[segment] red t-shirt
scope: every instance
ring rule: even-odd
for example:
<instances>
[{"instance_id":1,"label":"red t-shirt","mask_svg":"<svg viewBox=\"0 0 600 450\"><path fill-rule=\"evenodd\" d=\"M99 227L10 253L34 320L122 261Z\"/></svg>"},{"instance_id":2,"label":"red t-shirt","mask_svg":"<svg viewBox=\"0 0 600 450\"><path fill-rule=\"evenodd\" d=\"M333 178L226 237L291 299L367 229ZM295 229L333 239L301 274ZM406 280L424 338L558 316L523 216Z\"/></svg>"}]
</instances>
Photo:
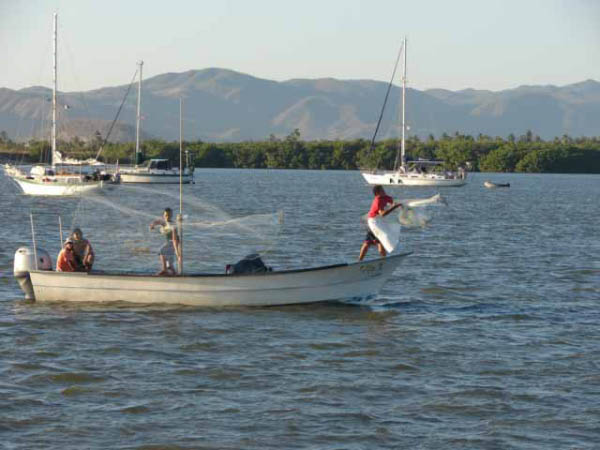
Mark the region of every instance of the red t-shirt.
<instances>
[{"instance_id":1,"label":"red t-shirt","mask_svg":"<svg viewBox=\"0 0 600 450\"><path fill-rule=\"evenodd\" d=\"M57 261L57 265L56 270L60 272L72 272L76 271L76 267L77 267L73 252L63 249L59 254Z\"/></svg>"},{"instance_id":2,"label":"red t-shirt","mask_svg":"<svg viewBox=\"0 0 600 450\"><path fill-rule=\"evenodd\" d=\"M370 218L376 217L378 215L379 211L385 209L386 205L394 203L392 197L385 195L381 195L375 197L372 203L371 207L369 211L368 216Z\"/></svg>"}]
</instances>

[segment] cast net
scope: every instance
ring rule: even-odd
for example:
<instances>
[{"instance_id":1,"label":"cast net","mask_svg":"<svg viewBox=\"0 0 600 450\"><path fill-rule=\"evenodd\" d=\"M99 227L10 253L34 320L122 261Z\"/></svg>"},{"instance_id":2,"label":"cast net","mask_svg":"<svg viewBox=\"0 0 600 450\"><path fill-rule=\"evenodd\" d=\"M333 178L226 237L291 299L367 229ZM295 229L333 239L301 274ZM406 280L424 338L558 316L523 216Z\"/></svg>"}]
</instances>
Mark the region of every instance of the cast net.
<instances>
[{"instance_id":1,"label":"cast net","mask_svg":"<svg viewBox=\"0 0 600 450\"><path fill-rule=\"evenodd\" d=\"M178 224L176 217L179 212L179 194L168 190L134 185L120 185L118 196L94 195L81 197L72 218L64 219L65 238L73 228L80 228L94 248L96 259L94 270L115 270L148 271L160 268L158 251L167 241L166 236L160 233L160 224L165 208L171 208L173 212L173 224L176 228ZM184 268L186 272L222 272L226 264L237 260L248 254L255 253L266 255L275 247L279 238L283 222L283 211L253 214L249 211L226 212L222 208L186 193L184 203L182 226ZM156 221L157 225L151 231L150 224Z\"/></svg>"}]
</instances>

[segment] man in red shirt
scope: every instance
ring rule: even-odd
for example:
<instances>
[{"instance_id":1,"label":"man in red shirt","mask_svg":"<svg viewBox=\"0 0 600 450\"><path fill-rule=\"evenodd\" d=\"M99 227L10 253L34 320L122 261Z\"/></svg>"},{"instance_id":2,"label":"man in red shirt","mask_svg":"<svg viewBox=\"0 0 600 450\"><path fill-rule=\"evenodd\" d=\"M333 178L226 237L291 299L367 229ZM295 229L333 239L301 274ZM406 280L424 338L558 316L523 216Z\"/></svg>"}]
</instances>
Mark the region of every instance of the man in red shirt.
<instances>
[{"instance_id":1,"label":"man in red shirt","mask_svg":"<svg viewBox=\"0 0 600 450\"><path fill-rule=\"evenodd\" d=\"M376 219L380 217L384 217L402 205L401 203L395 204L392 197L388 196L381 185L375 185L373 189L374 198L368 214L368 223L370 225L371 219ZM379 253L384 258L387 254L386 249L372 232L370 227L360 250L359 261L363 260L370 246L377 245ZM386 210L387 205L391 205L392 206Z\"/></svg>"},{"instance_id":2,"label":"man in red shirt","mask_svg":"<svg viewBox=\"0 0 600 450\"><path fill-rule=\"evenodd\" d=\"M58 256L57 261L56 271L61 272L75 272L77 268L77 264L75 259L75 255L73 249L73 242L71 239L67 239L62 250L60 252Z\"/></svg>"}]
</instances>

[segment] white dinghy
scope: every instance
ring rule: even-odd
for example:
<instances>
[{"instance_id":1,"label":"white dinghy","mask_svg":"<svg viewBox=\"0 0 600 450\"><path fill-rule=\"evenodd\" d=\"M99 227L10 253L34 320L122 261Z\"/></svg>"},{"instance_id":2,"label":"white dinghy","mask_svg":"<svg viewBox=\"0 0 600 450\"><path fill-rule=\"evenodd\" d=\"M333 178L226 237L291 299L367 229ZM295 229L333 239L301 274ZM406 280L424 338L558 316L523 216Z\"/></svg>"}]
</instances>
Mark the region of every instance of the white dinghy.
<instances>
[{"instance_id":1,"label":"white dinghy","mask_svg":"<svg viewBox=\"0 0 600 450\"><path fill-rule=\"evenodd\" d=\"M484 186L485 187L489 189L499 188L506 187L510 187L510 183L497 183L487 180L483 182Z\"/></svg>"}]
</instances>

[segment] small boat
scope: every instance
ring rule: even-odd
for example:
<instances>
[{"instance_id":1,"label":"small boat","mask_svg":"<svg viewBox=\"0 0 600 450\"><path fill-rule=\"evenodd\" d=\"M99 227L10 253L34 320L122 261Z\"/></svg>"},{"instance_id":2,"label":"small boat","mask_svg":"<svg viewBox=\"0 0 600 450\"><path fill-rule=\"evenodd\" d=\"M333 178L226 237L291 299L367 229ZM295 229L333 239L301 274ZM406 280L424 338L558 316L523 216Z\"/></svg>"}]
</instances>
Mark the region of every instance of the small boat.
<instances>
[{"instance_id":1,"label":"small boat","mask_svg":"<svg viewBox=\"0 0 600 450\"><path fill-rule=\"evenodd\" d=\"M488 180L487 179L484 183L484 187L492 189L495 188L506 187L510 187L510 183L495 183Z\"/></svg>"},{"instance_id":2,"label":"small boat","mask_svg":"<svg viewBox=\"0 0 600 450\"><path fill-rule=\"evenodd\" d=\"M379 259L353 263L347 263L304 269L266 272L258 274L189 274L166 277L135 273L83 272L54 272L49 255L41 249L25 247L17 250L14 263L14 275L28 299L38 302L128 302L142 304L173 304L216 307L233 306L268 306L302 304L331 301L361 301L374 298L395 269L411 252L398 254Z\"/></svg>"},{"instance_id":3,"label":"small boat","mask_svg":"<svg viewBox=\"0 0 600 450\"><path fill-rule=\"evenodd\" d=\"M457 187L464 186L467 182L467 172L464 167L460 167L456 170L447 170L443 169L444 161L428 160L407 161L405 154L405 136L407 128L405 121L406 75L406 61L407 41L405 37L402 46L402 50L404 58L402 84L402 125L401 144L398 150L393 170L383 170L365 171L361 173L366 182L371 185L403 186L412 187L430 186L441 187ZM375 139L373 136L372 147Z\"/></svg>"}]
</instances>

